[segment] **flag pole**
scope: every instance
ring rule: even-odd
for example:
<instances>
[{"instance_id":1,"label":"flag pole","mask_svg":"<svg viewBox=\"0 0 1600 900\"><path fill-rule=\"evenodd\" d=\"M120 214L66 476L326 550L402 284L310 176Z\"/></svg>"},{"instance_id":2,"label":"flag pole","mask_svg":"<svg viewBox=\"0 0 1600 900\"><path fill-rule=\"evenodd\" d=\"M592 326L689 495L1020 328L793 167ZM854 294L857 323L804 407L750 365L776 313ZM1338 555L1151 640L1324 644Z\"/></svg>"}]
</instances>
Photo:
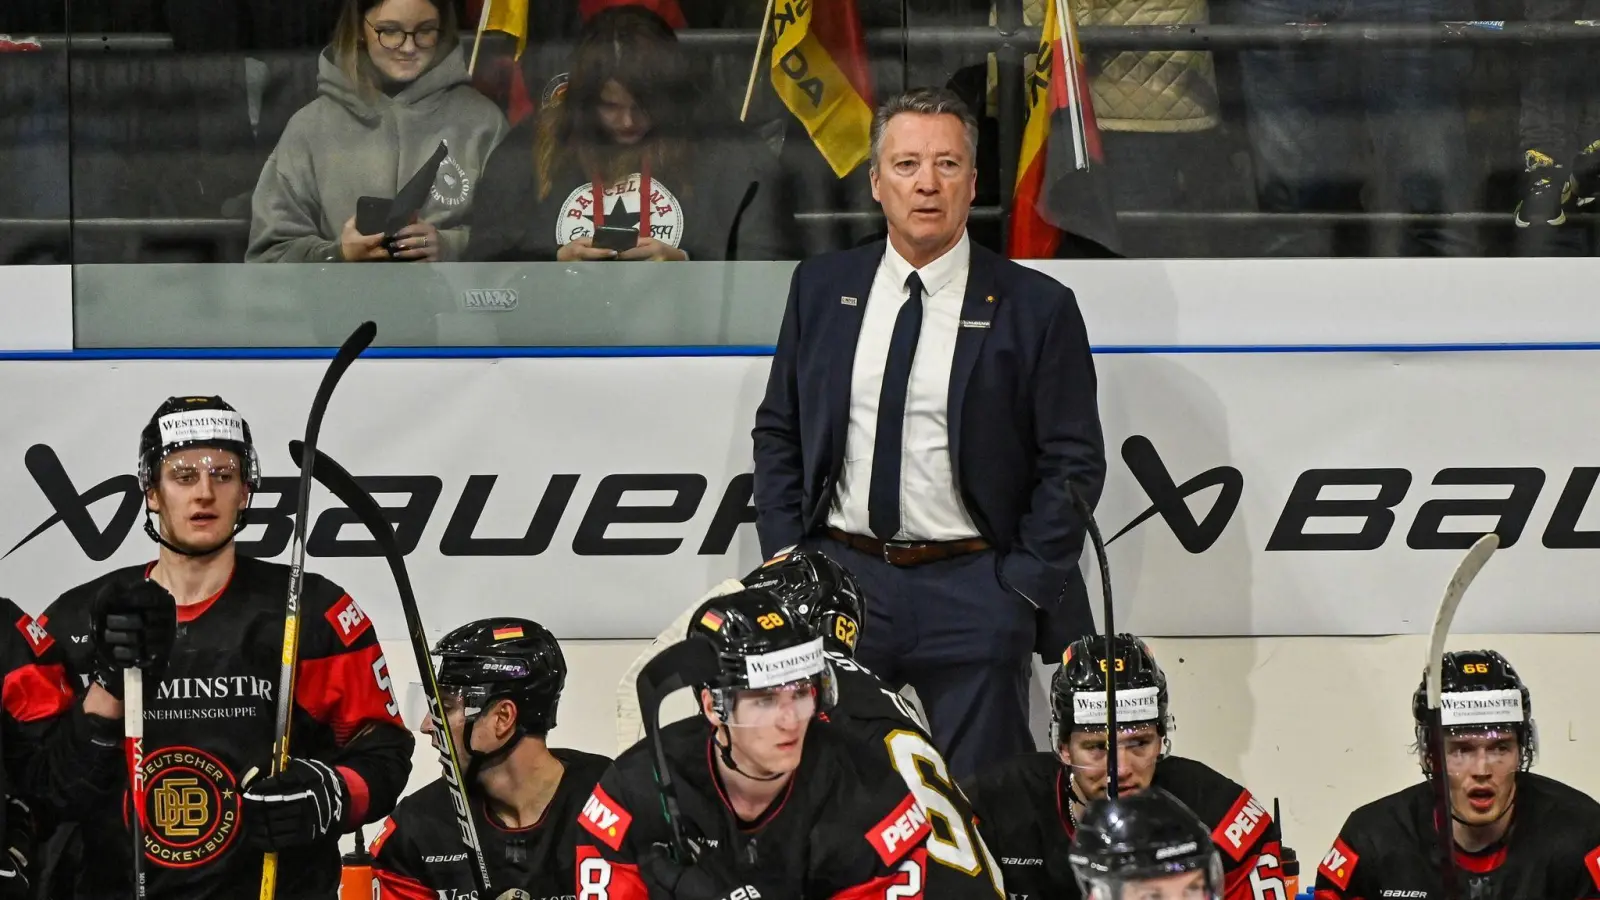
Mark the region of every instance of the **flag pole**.
<instances>
[{"instance_id":1,"label":"flag pole","mask_svg":"<svg viewBox=\"0 0 1600 900\"><path fill-rule=\"evenodd\" d=\"M775 0L767 0L758 35L758 41L751 67L740 115L740 121L745 122L747 118L759 69L765 38L773 12Z\"/></svg>"},{"instance_id":2,"label":"flag pole","mask_svg":"<svg viewBox=\"0 0 1600 900\"><path fill-rule=\"evenodd\" d=\"M1090 168L1086 131L1087 127L1082 108L1083 96L1078 77L1078 44L1076 23L1072 17L1068 0L1054 0L1062 46L1059 56L1068 93L1067 102L1071 112L1070 119L1073 131L1073 145L1076 169L1081 171Z\"/></svg>"},{"instance_id":3,"label":"flag pole","mask_svg":"<svg viewBox=\"0 0 1600 900\"><path fill-rule=\"evenodd\" d=\"M483 0L480 11L480 15L476 30L475 38L468 68L469 78L473 76L485 30L490 17L493 4L496 0Z\"/></svg>"}]
</instances>

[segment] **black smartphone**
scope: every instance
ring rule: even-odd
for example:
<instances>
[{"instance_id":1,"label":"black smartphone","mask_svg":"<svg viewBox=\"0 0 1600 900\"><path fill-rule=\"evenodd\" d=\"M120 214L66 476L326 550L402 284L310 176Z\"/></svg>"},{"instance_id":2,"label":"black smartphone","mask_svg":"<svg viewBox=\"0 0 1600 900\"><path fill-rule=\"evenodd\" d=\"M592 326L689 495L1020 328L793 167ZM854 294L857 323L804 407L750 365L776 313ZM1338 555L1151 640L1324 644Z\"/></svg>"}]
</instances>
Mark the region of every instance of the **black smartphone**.
<instances>
[{"instance_id":1,"label":"black smartphone","mask_svg":"<svg viewBox=\"0 0 1600 900\"><path fill-rule=\"evenodd\" d=\"M597 248L611 250L619 253L633 249L637 246L639 234L636 229L602 225L596 231L593 241L593 246Z\"/></svg>"},{"instance_id":2,"label":"black smartphone","mask_svg":"<svg viewBox=\"0 0 1600 900\"><path fill-rule=\"evenodd\" d=\"M393 199L363 196L358 199L355 228L362 235L372 235L385 234L387 223L393 203Z\"/></svg>"}]
</instances>

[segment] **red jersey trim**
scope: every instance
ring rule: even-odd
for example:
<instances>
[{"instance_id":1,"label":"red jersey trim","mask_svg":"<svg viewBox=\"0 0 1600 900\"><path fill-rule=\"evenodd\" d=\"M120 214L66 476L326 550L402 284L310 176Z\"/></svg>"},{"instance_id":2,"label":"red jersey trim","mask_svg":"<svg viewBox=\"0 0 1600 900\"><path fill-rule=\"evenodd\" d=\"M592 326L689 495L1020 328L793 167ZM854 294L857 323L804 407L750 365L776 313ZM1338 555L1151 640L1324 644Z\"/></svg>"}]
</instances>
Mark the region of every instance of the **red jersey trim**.
<instances>
[{"instance_id":1,"label":"red jersey trim","mask_svg":"<svg viewBox=\"0 0 1600 900\"><path fill-rule=\"evenodd\" d=\"M205 613L228 589L237 570L236 561L223 585L218 591L200 603L184 605L179 603L176 608L177 618L178 623L188 623ZM157 562L152 560L145 568L144 577L148 580Z\"/></svg>"},{"instance_id":2,"label":"red jersey trim","mask_svg":"<svg viewBox=\"0 0 1600 900\"><path fill-rule=\"evenodd\" d=\"M343 746L368 725L381 723L405 728L398 712L398 706L387 684L388 678L381 647L374 643L366 647L318 659L300 659L295 690L295 702L314 719L332 729L338 746Z\"/></svg>"},{"instance_id":3,"label":"red jersey trim","mask_svg":"<svg viewBox=\"0 0 1600 900\"><path fill-rule=\"evenodd\" d=\"M1212 831L1212 841L1236 864L1241 861L1253 845L1258 834L1264 832L1270 824L1271 818L1264 807L1254 799L1248 790L1243 790L1225 815Z\"/></svg>"},{"instance_id":4,"label":"red jersey trim","mask_svg":"<svg viewBox=\"0 0 1600 900\"><path fill-rule=\"evenodd\" d=\"M1238 865L1228 869L1225 873L1224 900L1253 900L1255 892L1251 877L1258 873L1261 878L1283 878L1281 863L1265 867L1261 865L1263 857L1269 856L1274 859L1281 859L1282 851L1280 841L1272 841L1265 844L1256 852L1251 854Z\"/></svg>"},{"instance_id":5,"label":"red jersey trim","mask_svg":"<svg viewBox=\"0 0 1600 900\"><path fill-rule=\"evenodd\" d=\"M636 864L617 862L605 859L597 847L579 844L576 849L576 896L598 898L602 900L648 900L649 893Z\"/></svg>"},{"instance_id":6,"label":"red jersey trim","mask_svg":"<svg viewBox=\"0 0 1600 900\"><path fill-rule=\"evenodd\" d=\"M578 819L580 825L592 835L615 851L619 851L632 820L631 814L613 799L597 784L584 804Z\"/></svg>"},{"instance_id":7,"label":"red jersey trim","mask_svg":"<svg viewBox=\"0 0 1600 900\"><path fill-rule=\"evenodd\" d=\"M370 806L370 791L365 779L353 769L338 765L334 770L343 777L351 802L345 816L345 825L357 825L364 821Z\"/></svg>"},{"instance_id":8,"label":"red jersey trim","mask_svg":"<svg viewBox=\"0 0 1600 900\"><path fill-rule=\"evenodd\" d=\"M1341 838L1336 838L1334 845L1319 864L1319 872L1342 891L1347 890L1359 860L1359 855L1349 848Z\"/></svg>"},{"instance_id":9,"label":"red jersey trim","mask_svg":"<svg viewBox=\"0 0 1600 900\"><path fill-rule=\"evenodd\" d=\"M870 829L865 838L877 851L880 858L885 865L893 865L911 849L921 846L931 830L925 813L909 792L902 803Z\"/></svg>"},{"instance_id":10,"label":"red jersey trim","mask_svg":"<svg viewBox=\"0 0 1600 900\"><path fill-rule=\"evenodd\" d=\"M24 723L55 717L67 711L72 706L73 694L63 664L28 664L14 669L6 674L0 687L0 704L14 720Z\"/></svg>"},{"instance_id":11,"label":"red jersey trim","mask_svg":"<svg viewBox=\"0 0 1600 900\"><path fill-rule=\"evenodd\" d=\"M881 900L892 894L898 900L919 900L924 897L926 868L926 847L920 847L894 872L842 890L833 895L829 900ZM916 872L908 872L904 869L907 865L916 867Z\"/></svg>"},{"instance_id":12,"label":"red jersey trim","mask_svg":"<svg viewBox=\"0 0 1600 900\"><path fill-rule=\"evenodd\" d=\"M374 874L378 880L380 900L436 900L438 894L417 880L374 866Z\"/></svg>"},{"instance_id":13,"label":"red jersey trim","mask_svg":"<svg viewBox=\"0 0 1600 900\"><path fill-rule=\"evenodd\" d=\"M1594 883L1597 890L1600 890L1600 847L1597 847L1584 856L1584 861L1587 869Z\"/></svg>"},{"instance_id":14,"label":"red jersey trim","mask_svg":"<svg viewBox=\"0 0 1600 900\"><path fill-rule=\"evenodd\" d=\"M1462 869L1475 874L1486 874L1494 871L1503 864L1507 856L1507 847L1503 844L1492 852L1469 853L1458 847L1455 848L1455 857L1458 864Z\"/></svg>"}]
</instances>

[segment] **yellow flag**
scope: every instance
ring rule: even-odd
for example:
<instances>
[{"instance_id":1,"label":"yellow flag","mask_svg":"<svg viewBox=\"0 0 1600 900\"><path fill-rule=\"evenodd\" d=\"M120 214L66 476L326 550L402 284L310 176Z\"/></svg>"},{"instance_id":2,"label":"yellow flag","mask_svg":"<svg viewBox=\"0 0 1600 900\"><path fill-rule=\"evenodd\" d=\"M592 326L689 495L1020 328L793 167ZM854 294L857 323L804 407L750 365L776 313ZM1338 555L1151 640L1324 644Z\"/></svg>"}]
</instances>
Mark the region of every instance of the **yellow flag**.
<instances>
[{"instance_id":1,"label":"yellow flag","mask_svg":"<svg viewBox=\"0 0 1600 900\"><path fill-rule=\"evenodd\" d=\"M772 21L775 39L771 57L771 80L778 95L793 114L802 121L809 135L838 177L843 177L868 158L873 111L865 97L844 70L863 70L860 47L847 38L860 26L853 18L845 24L855 28L837 28L837 35L817 30L813 15L819 3L837 3L843 8L824 12L854 12L854 0L776 0Z\"/></svg>"},{"instance_id":2,"label":"yellow flag","mask_svg":"<svg viewBox=\"0 0 1600 900\"><path fill-rule=\"evenodd\" d=\"M483 30L496 31L514 36L517 40L516 58L520 59L527 43L528 27L529 0L484 0L485 20Z\"/></svg>"}]
</instances>

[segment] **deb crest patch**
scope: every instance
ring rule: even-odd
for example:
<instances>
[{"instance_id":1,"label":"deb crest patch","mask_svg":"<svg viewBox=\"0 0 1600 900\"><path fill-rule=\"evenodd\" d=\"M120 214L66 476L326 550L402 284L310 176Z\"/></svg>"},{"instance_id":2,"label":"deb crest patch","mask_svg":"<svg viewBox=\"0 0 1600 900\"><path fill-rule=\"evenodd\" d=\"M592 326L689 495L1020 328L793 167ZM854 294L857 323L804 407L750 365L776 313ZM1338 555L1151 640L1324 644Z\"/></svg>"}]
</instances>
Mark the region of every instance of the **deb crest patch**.
<instances>
[{"instance_id":1,"label":"deb crest patch","mask_svg":"<svg viewBox=\"0 0 1600 900\"><path fill-rule=\"evenodd\" d=\"M325 612L325 617L346 647L350 646L364 633L371 628L371 622L351 596L345 594Z\"/></svg>"},{"instance_id":2,"label":"deb crest patch","mask_svg":"<svg viewBox=\"0 0 1600 900\"><path fill-rule=\"evenodd\" d=\"M1342 839L1336 839L1333 847L1319 864L1319 872L1342 891L1347 890L1359 859L1358 855L1345 844Z\"/></svg>"},{"instance_id":3,"label":"deb crest patch","mask_svg":"<svg viewBox=\"0 0 1600 900\"><path fill-rule=\"evenodd\" d=\"M877 851L884 865L892 865L925 838L931 830L925 813L909 793L899 806L870 830L866 835L867 839Z\"/></svg>"},{"instance_id":4,"label":"deb crest patch","mask_svg":"<svg viewBox=\"0 0 1600 900\"><path fill-rule=\"evenodd\" d=\"M222 853L237 836L241 806L241 799L235 776L224 764L206 752L190 747L166 747L146 757L142 765L145 781L145 851L148 859L165 868L190 868L204 864Z\"/></svg>"},{"instance_id":5,"label":"deb crest patch","mask_svg":"<svg viewBox=\"0 0 1600 900\"><path fill-rule=\"evenodd\" d=\"M615 851L620 851L622 843L633 817L610 797L598 784L585 802L579 817L579 823L592 835Z\"/></svg>"},{"instance_id":6,"label":"deb crest patch","mask_svg":"<svg viewBox=\"0 0 1600 900\"><path fill-rule=\"evenodd\" d=\"M14 625L22 635L36 657L40 657L53 646L54 640L45 628L46 618L42 617L36 620L25 613Z\"/></svg>"}]
</instances>

